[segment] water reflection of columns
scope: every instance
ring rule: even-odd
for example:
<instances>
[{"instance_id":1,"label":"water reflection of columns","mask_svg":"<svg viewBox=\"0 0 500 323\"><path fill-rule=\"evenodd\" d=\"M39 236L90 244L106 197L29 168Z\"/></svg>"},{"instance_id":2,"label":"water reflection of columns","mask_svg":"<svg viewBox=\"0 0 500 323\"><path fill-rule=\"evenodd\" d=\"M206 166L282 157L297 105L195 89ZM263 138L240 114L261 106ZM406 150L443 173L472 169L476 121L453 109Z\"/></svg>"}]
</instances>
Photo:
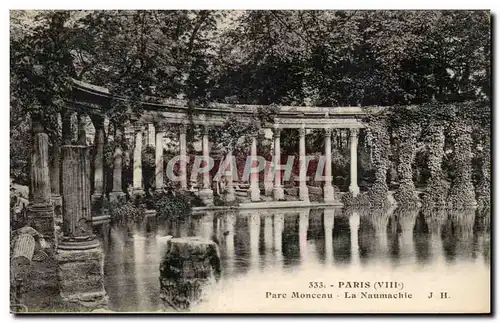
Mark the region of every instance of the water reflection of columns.
<instances>
[{"instance_id":1,"label":"water reflection of columns","mask_svg":"<svg viewBox=\"0 0 500 323\"><path fill-rule=\"evenodd\" d=\"M212 211L207 211L205 215L200 219L198 231L197 235L204 238L205 239L212 239L213 235L213 230L214 212Z\"/></svg>"},{"instance_id":2,"label":"water reflection of columns","mask_svg":"<svg viewBox=\"0 0 500 323\"><path fill-rule=\"evenodd\" d=\"M235 229L236 215L232 213L226 213L224 217L225 244L226 260L226 270L229 277L234 272L235 258L235 247L234 243L235 233Z\"/></svg>"},{"instance_id":3,"label":"water reflection of columns","mask_svg":"<svg viewBox=\"0 0 500 323\"><path fill-rule=\"evenodd\" d=\"M478 225L476 235L477 235L476 248L476 262L481 263L489 264L490 260L490 217L490 213L486 214L478 214L478 218L477 221Z\"/></svg>"},{"instance_id":4,"label":"water reflection of columns","mask_svg":"<svg viewBox=\"0 0 500 323\"><path fill-rule=\"evenodd\" d=\"M442 263L445 261L444 256L442 237L441 236L442 228L447 218L446 209L436 209L434 210L423 210L425 220L430 234L429 241L429 246L431 254L434 259L434 262Z\"/></svg>"},{"instance_id":5,"label":"water reflection of columns","mask_svg":"<svg viewBox=\"0 0 500 323\"><path fill-rule=\"evenodd\" d=\"M276 212L273 219L274 221L274 245L276 266L280 268L283 261L282 242L282 236L284 228L284 213L280 212Z\"/></svg>"},{"instance_id":6,"label":"water reflection of columns","mask_svg":"<svg viewBox=\"0 0 500 323\"><path fill-rule=\"evenodd\" d=\"M307 233L309 225L309 213L310 209L304 209L299 212L299 245L300 257L302 264L306 264L308 259L307 240Z\"/></svg>"},{"instance_id":7,"label":"water reflection of columns","mask_svg":"<svg viewBox=\"0 0 500 323\"><path fill-rule=\"evenodd\" d=\"M138 302L138 309L143 310L148 307L146 293L147 295L147 290L145 287L145 283L144 278L145 274L144 270L148 267L146 263L147 261L147 253L145 244L146 238L138 234L134 234L133 240L134 266L134 281L136 288L136 294L135 298Z\"/></svg>"},{"instance_id":8,"label":"water reflection of columns","mask_svg":"<svg viewBox=\"0 0 500 323\"><path fill-rule=\"evenodd\" d=\"M268 214L264 215L264 240L265 258L265 263L268 264L272 263L274 258L273 251L273 220L272 215Z\"/></svg>"},{"instance_id":9,"label":"water reflection of columns","mask_svg":"<svg viewBox=\"0 0 500 323\"><path fill-rule=\"evenodd\" d=\"M400 234L399 239L400 252L401 258L407 259L411 259L411 261L415 261L416 259L414 239L413 231L415 223L419 210L418 208L408 209L410 208L398 208L395 212L397 216L401 230Z\"/></svg>"},{"instance_id":10,"label":"water reflection of columns","mask_svg":"<svg viewBox=\"0 0 500 323\"><path fill-rule=\"evenodd\" d=\"M332 208L325 208L324 211L324 224L325 246L325 264L333 264L334 260L333 253L333 232L334 224L335 210Z\"/></svg>"},{"instance_id":11,"label":"water reflection of columns","mask_svg":"<svg viewBox=\"0 0 500 323\"><path fill-rule=\"evenodd\" d=\"M475 219L476 209L474 208L457 211L450 210L452 223L454 228L455 237L457 242L456 247L456 252L457 256L461 256L467 258L472 258L473 254L473 239L474 235L473 230Z\"/></svg>"},{"instance_id":12,"label":"water reflection of columns","mask_svg":"<svg viewBox=\"0 0 500 323\"><path fill-rule=\"evenodd\" d=\"M254 270L258 269L259 263L259 249L260 227L261 223L260 222L260 215L257 213L247 216L250 241L249 240L250 250L250 270Z\"/></svg>"},{"instance_id":13,"label":"water reflection of columns","mask_svg":"<svg viewBox=\"0 0 500 323\"><path fill-rule=\"evenodd\" d=\"M360 263L359 246L358 236L360 223L360 217L359 212L355 211L354 211L350 214L349 218L350 234L351 256L351 264L353 265L357 265Z\"/></svg>"},{"instance_id":14,"label":"water reflection of columns","mask_svg":"<svg viewBox=\"0 0 500 323\"><path fill-rule=\"evenodd\" d=\"M376 209L370 210L369 219L375 231L375 248L374 252L376 257L387 257L389 252L388 247L388 242L387 229L388 221L391 215L395 208L390 208L389 210L383 209Z\"/></svg>"},{"instance_id":15,"label":"water reflection of columns","mask_svg":"<svg viewBox=\"0 0 500 323\"><path fill-rule=\"evenodd\" d=\"M113 294L117 296L115 299L119 299L121 303L123 300L123 295L125 295L125 291L124 286L126 286L125 261L126 261L125 246L125 241L124 237L123 232L112 227L110 231L111 249L110 247L111 263L109 260L105 263L110 267L111 267L109 271L105 270L108 274L107 275L108 280L106 287L108 294ZM111 274L108 272L111 271Z\"/></svg>"}]
</instances>

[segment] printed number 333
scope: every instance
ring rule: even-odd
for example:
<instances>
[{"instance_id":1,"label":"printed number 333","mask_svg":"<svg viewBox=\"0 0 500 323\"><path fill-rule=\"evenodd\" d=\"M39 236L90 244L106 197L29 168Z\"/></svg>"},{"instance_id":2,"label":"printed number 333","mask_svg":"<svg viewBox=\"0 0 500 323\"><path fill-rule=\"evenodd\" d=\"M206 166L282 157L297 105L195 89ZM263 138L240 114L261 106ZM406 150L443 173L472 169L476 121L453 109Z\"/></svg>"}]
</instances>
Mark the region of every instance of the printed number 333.
<instances>
[{"instance_id":1,"label":"printed number 333","mask_svg":"<svg viewBox=\"0 0 500 323\"><path fill-rule=\"evenodd\" d=\"M326 286L322 283L324 282L309 282L309 288L323 288Z\"/></svg>"}]
</instances>

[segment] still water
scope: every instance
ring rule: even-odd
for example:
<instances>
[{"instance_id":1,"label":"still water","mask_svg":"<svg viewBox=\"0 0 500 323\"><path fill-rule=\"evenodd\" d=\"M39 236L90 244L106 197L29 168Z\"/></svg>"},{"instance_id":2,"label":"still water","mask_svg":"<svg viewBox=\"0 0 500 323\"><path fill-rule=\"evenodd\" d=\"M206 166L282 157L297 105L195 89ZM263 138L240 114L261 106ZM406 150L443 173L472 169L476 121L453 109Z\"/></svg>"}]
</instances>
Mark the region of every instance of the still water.
<instances>
[{"instance_id":1,"label":"still water","mask_svg":"<svg viewBox=\"0 0 500 323\"><path fill-rule=\"evenodd\" d=\"M337 209L304 208L293 209L258 210L239 212L211 212L182 221L158 223L152 218L148 219L146 234L129 233L103 226L101 234L105 255L105 285L110 301L110 309L116 311L155 312L160 310L159 287L159 266L164 248L164 236L171 235L176 237L199 236L215 240L219 245L222 260L222 277L207 301L194 310L205 312L281 312L357 312L395 310L388 300L376 302L346 299L346 290L338 290L339 282L370 282L384 280L403 282L405 291L413 294L413 299L398 302L399 311L420 311L424 308L440 312L455 311L459 300L479 311L489 306L490 258L490 241L489 216L479 215L473 210L457 212L447 211L424 212L419 210L367 210L356 212ZM323 282L334 295L335 301L316 300L278 300L266 297L266 292L287 294L311 292L310 282ZM427 297L430 292L438 293L445 290L454 298L450 300L434 300Z\"/></svg>"}]
</instances>

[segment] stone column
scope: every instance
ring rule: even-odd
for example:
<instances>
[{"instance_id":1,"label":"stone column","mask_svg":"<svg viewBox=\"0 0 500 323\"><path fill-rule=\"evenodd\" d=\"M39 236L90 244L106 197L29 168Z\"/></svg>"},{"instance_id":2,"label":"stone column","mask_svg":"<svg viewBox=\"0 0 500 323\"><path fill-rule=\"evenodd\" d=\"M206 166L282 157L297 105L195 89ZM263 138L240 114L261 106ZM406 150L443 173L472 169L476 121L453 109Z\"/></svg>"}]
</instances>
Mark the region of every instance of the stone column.
<instances>
[{"instance_id":1,"label":"stone column","mask_svg":"<svg viewBox=\"0 0 500 323\"><path fill-rule=\"evenodd\" d=\"M72 131L72 122L71 124L72 118L72 114L71 110L68 109L62 112L62 141L63 145L69 145L71 144L73 132Z\"/></svg>"},{"instance_id":2,"label":"stone column","mask_svg":"<svg viewBox=\"0 0 500 323\"><path fill-rule=\"evenodd\" d=\"M104 287L104 257L99 243L92 231L90 180L90 159L88 146L78 145L65 145L61 147L62 157L62 171L64 175L62 179L63 209L63 237L57 251L58 269L58 278L61 298L66 301L78 304L84 307L102 307L107 305L107 297Z\"/></svg>"},{"instance_id":3,"label":"stone column","mask_svg":"<svg viewBox=\"0 0 500 323\"><path fill-rule=\"evenodd\" d=\"M52 200L55 207L61 207L62 203L62 199L60 193L60 176L61 170L60 165L61 161L60 156L60 143L59 138L53 138L52 142L51 153L52 156L50 168L50 176L51 188Z\"/></svg>"},{"instance_id":4,"label":"stone column","mask_svg":"<svg viewBox=\"0 0 500 323\"><path fill-rule=\"evenodd\" d=\"M357 196L359 193L359 188L357 182L357 154L358 134L359 130L356 128L350 128L350 157L351 161L350 166L350 184L349 189L353 196Z\"/></svg>"},{"instance_id":5,"label":"stone column","mask_svg":"<svg viewBox=\"0 0 500 323\"><path fill-rule=\"evenodd\" d=\"M92 115L92 121L95 127L94 152L94 174L93 178L94 182L94 188L92 196L92 200L96 203L101 202L104 194L104 147L105 139L104 120L104 116L98 115Z\"/></svg>"},{"instance_id":6,"label":"stone column","mask_svg":"<svg viewBox=\"0 0 500 323\"><path fill-rule=\"evenodd\" d=\"M147 126L147 145L150 146L155 147L155 140L156 142L155 133L155 128L154 124L149 123Z\"/></svg>"},{"instance_id":7,"label":"stone column","mask_svg":"<svg viewBox=\"0 0 500 323\"><path fill-rule=\"evenodd\" d=\"M28 224L43 235L49 241L55 241L54 207L51 198L51 185L49 171L49 139L47 134L43 132L44 129L39 118L33 117L32 119L33 139L31 155L30 172L30 195L31 199L28 208Z\"/></svg>"},{"instance_id":8,"label":"stone column","mask_svg":"<svg viewBox=\"0 0 500 323\"><path fill-rule=\"evenodd\" d=\"M186 135L187 127L184 123L180 125L179 141L180 155L180 183L181 189L186 190L187 190L187 146Z\"/></svg>"},{"instance_id":9,"label":"stone column","mask_svg":"<svg viewBox=\"0 0 500 323\"><path fill-rule=\"evenodd\" d=\"M251 156L250 187L248 192L248 196L250 197L252 202L260 201L260 197L259 178L257 163L257 141L256 136L252 137L251 150Z\"/></svg>"},{"instance_id":10,"label":"stone column","mask_svg":"<svg viewBox=\"0 0 500 323\"><path fill-rule=\"evenodd\" d=\"M225 198L227 202L230 202L236 200L233 179L233 165L232 161L233 157L232 155L232 151L229 151L226 156L226 158L229 162L229 173L227 170L225 174L226 182L226 186L225 191L226 195Z\"/></svg>"},{"instance_id":11,"label":"stone column","mask_svg":"<svg viewBox=\"0 0 500 323\"><path fill-rule=\"evenodd\" d=\"M274 134L274 142L275 164L275 174L274 181L273 196L276 201L280 200L284 200L284 192L283 188L281 184L281 164L280 160L281 156L280 137L281 129L275 127Z\"/></svg>"},{"instance_id":12,"label":"stone column","mask_svg":"<svg viewBox=\"0 0 500 323\"><path fill-rule=\"evenodd\" d=\"M324 201L327 202L334 202L334 190L332 184L332 163L331 154L332 156L331 149L331 137L332 129L325 129L324 137L325 155L325 182L323 187Z\"/></svg>"},{"instance_id":13,"label":"stone column","mask_svg":"<svg viewBox=\"0 0 500 323\"><path fill-rule=\"evenodd\" d=\"M121 146L121 136L117 136L116 140L118 144L115 149L113 157L113 185L112 190L110 193L110 200L115 201L119 200L120 197L124 197L125 193L123 192L122 183L122 174L123 152Z\"/></svg>"},{"instance_id":14,"label":"stone column","mask_svg":"<svg viewBox=\"0 0 500 323\"><path fill-rule=\"evenodd\" d=\"M53 138L52 141L51 153L52 155L50 171L51 190L52 200L54 207L54 227L55 245L57 245L61 236L62 224L62 198L60 189L61 179L61 171L60 142L60 138Z\"/></svg>"},{"instance_id":15,"label":"stone column","mask_svg":"<svg viewBox=\"0 0 500 323\"><path fill-rule=\"evenodd\" d=\"M269 152L269 156L266 156L266 164L264 170L265 174L264 175L264 192L265 196L273 196L273 185L274 187L273 181L274 175L273 168L273 164L272 162L274 154L274 144L270 146ZM269 130L272 138L272 130L270 129L264 129L264 136L267 140L268 139L266 136L266 130ZM270 156L272 160L267 160Z\"/></svg>"},{"instance_id":16,"label":"stone column","mask_svg":"<svg viewBox=\"0 0 500 323\"><path fill-rule=\"evenodd\" d=\"M163 144L163 140L165 132L165 125L162 123L156 123L155 126L156 133L155 154L155 189L158 191L162 191L164 186L164 175L163 150L164 146Z\"/></svg>"},{"instance_id":17,"label":"stone column","mask_svg":"<svg viewBox=\"0 0 500 323\"><path fill-rule=\"evenodd\" d=\"M307 164L305 144L305 138L306 130L304 124L299 130L299 150L300 158L299 162L300 162L299 185L299 199L302 201L309 201L308 187L306 182L307 170Z\"/></svg>"},{"instance_id":18,"label":"stone column","mask_svg":"<svg viewBox=\"0 0 500 323\"><path fill-rule=\"evenodd\" d=\"M86 115L81 113L80 112L77 116L78 124L78 143L82 145L86 145L87 144L86 131L86 124L87 126L86 119Z\"/></svg>"},{"instance_id":19,"label":"stone column","mask_svg":"<svg viewBox=\"0 0 500 323\"><path fill-rule=\"evenodd\" d=\"M209 171L203 172L203 188L199 192L199 196L204 202L208 206L213 204L213 191L210 185L210 175ZM207 125L203 129L203 137L202 141L203 149L203 156L206 164L209 162L209 146L208 129Z\"/></svg>"},{"instance_id":20,"label":"stone column","mask_svg":"<svg viewBox=\"0 0 500 323\"><path fill-rule=\"evenodd\" d=\"M134 128L135 132L134 144L133 161L133 193L139 195L143 195L144 193L143 181L142 168L142 140L143 142L142 132L143 130L142 125L138 125Z\"/></svg>"},{"instance_id":21,"label":"stone column","mask_svg":"<svg viewBox=\"0 0 500 323\"><path fill-rule=\"evenodd\" d=\"M62 180L63 198L63 233L65 237L93 237L92 228L90 225L91 214L90 201L90 166L89 147L80 145L65 145L61 148L63 161L62 166L64 175Z\"/></svg>"}]
</instances>

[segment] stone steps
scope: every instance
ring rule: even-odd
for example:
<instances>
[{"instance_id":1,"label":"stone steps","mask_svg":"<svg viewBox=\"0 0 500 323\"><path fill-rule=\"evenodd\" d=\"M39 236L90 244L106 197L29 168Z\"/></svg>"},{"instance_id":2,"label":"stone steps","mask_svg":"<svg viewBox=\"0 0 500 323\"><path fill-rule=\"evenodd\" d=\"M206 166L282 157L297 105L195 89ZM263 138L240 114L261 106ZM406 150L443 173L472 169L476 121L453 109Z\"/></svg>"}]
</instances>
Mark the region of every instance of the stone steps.
<instances>
[{"instance_id":1,"label":"stone steps","mask_svg":"<svg viewBox=\"0 0 500 323\"><path fill-rule=\"evenodd\" d=\"M235 185L235 195L243 197L245 197L248 195L248 191L250 187L250 184L245 183L242 183Z\"/></svg>"}]
</instances>

